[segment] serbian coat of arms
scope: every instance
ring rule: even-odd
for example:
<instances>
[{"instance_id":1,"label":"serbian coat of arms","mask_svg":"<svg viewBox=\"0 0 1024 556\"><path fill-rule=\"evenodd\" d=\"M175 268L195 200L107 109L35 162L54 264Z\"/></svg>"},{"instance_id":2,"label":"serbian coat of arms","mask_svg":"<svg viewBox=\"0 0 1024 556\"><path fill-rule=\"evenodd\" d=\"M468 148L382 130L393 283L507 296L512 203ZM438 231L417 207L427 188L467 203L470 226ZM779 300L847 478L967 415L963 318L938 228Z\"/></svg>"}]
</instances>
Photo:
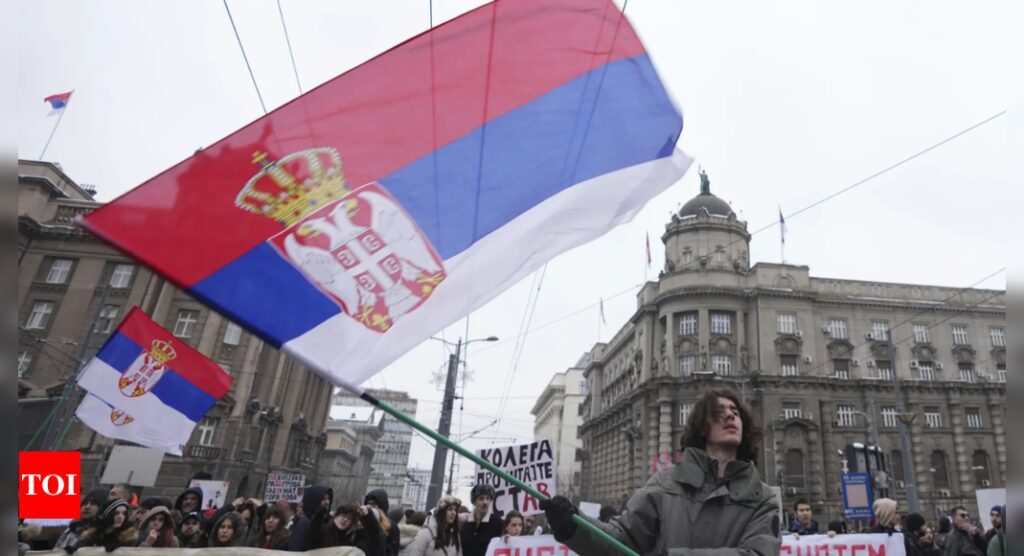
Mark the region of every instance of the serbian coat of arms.
<instances>
[{"instance_id":1,"label":"serbian coat of arms","mask_svg":"<svg viewBox=\"0 0 1024 556\"><path fill-rule=\"evenodd\" d=\"M351 190L346 185L341 170L341 157L333 148L315 148L294 153L272 162L266 153L256 152L252 160L262 168L236 197L236 207L276 220L285 230L269 239L277 251L342 308L345 313L373 331L383 333L390 329L398 319L422 305L446 276L441 260L413 219L387 191L376 182Z\"/></svg>"},{"instance_id":2,"label":"serbian coat of arms","mask_svg":"<svg viewBox=\"0 0 1024 556\"><path fill-rule=\"evenodd\" d=\"M138 397L146 394L154 387L167 370L167 363L176 357L176 352L169 342L162 340L153 340L149 350L140 354L118 380L118 388L125 397Z\"/></svg>"}]
</instances>

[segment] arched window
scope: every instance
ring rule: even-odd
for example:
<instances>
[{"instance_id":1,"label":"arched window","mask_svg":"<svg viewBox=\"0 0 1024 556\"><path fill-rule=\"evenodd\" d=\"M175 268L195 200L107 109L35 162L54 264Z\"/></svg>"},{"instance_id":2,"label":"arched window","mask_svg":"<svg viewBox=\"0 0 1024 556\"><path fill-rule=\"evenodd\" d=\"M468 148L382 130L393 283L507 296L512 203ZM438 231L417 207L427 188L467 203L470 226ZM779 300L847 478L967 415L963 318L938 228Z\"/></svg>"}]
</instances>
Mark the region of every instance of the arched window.
<instances>
[{"instance_id":1,"label":"arched window","mask_svg":"<svg viewBox=\"0 0 1024 556\"><path fill-rule=\"evenodd\" d=\"M890 452L890 467L894 481L904 482L905 480L901 450L894 450Z\"/></svg>"},{"instance_id":2,"label":"arched window","mask_svg":"<svg viewBox=\"0 0 1024 556\"><path fill-rule=\"evenodd\" d=\"M986 451L982 450L977 450L973 453L972 460L972 469L974 473L976 487L983 488L991 485L991 477L989 469L989 457Z\"/></svg>"},{"instance_id":3,"label":"arched window","mask_svg":"<svg viewBox=\"0 0 1024 556\"><path fill-rule=\"evenodd\" d=\"M795 449L790 449L785 456L785 475L784 482L787 487L805 488L805 477L804 456L801 450Z\"/></svg>"},{"instance_id":4,"label":"arched window","mask_svg":"<svg viewBox=\"0 0 1024 556\"><path fill-rule=\"evenodd\" d=\"M932 452L930 462L933 481L933 487L937 489L949 489L950 486L945 453L939 449Z\"/></svg>"}]
</instances>

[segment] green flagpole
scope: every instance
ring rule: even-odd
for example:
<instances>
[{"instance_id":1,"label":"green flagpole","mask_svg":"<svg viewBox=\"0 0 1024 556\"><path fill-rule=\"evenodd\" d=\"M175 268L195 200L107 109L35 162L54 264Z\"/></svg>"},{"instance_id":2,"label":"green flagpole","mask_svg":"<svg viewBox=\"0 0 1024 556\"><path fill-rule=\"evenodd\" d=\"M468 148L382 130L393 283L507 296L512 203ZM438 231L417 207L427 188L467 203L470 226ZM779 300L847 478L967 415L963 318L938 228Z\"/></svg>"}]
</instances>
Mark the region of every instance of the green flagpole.
<instances>
[{"instance_id":1,"label":"green flagpole","mask_svg":"<svg viewBox=\"0 0 1024 556\"><path fill-rule=\"evenodd\" d=\"M539 500L546 500L546 496L472 452L465 449L455 442L431 429L394 407L362 391L359 396L365 401L393 416L400 421L410 426L432 438L437 442L442 443L449 448L519 488ZM636 552L581 516L577 514L573 518L574 522L599 538L613 546L623 554L630 556L641 556Z\"/></svg>"}]
</instances>

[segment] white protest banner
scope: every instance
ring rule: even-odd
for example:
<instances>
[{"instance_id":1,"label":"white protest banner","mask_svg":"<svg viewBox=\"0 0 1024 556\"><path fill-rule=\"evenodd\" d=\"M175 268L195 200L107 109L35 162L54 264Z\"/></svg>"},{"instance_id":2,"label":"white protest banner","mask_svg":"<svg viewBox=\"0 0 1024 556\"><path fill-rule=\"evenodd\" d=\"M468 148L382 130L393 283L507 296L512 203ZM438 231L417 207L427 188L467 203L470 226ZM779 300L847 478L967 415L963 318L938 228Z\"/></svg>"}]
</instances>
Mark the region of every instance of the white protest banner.
<instances>
[{"instance_id":1,"label":"white protest banner","mask_svg":"<svg viewBox=\"0 0 1024 556\"><path fill-rule=\"evenodd\" d=\"M550 440L541 440L526 444L489 448L477 450L477 455L545 495L552 496L557 493L556 465ZM539 509L538 500L491 472L476 466L476 484L489 484L495 488L496 496L493 507L500 517L512 510L516 510L526 515L534 515L544 513Z\"/></svg>"},{"instance_id":2,"label":"white protest banner","mask_svg":"<svg viewBox=\"0 0 1024 556\"><path fill-rule=\"evenodd\" d=\"M556 541L552 535L526 535L517 537L510 537L507 542L501 537L492 538L484 555L488 556L577 556L575 552L571 551L568 547Z\"/></svg>"},{"instance_id":3,"label":"white protest banner","mask_svg":"<svg viewBox=\"0 0 1024 556\"><path fill-rule=\"evenodd\" d=\"M267 502L274 502L280 500L285 500L298 503L302 501L305 481L305 475L299 474L270 473L267 476L266 488L263 500Z\"/></svg>"},{"instance_id":4,"label":"white protest banner","mask_svg":"<svg viewBox=\"0 0 1024 556\"><path fill-rule=\"evenodd\" d=\"M203 480L191 480L189 487L196 487L201 489L203 493L203 509L218 508L222 507L226 501L229 485L229 481Z\"/></svg>"},{"instance_id":5,"label":"white protest banner","mask_svg":"<svg viewBox=\"0 0 1024 556\"><path fill-rule=\"evenodd\" d=\"M979 489L975 490L978 507L978 519L986 530L991 529L992 525L990 511L996 505L1006 505L1007 494L1005 488L994 488L992 489Z\"/></svg>"},{"instance_id":6,"label":"white protest banner","mask_svg":"<svg viewBox=\"0 0 1024 556\"><path fill-rule=\"evenodd\" d=\"M848 534L840 535L830 538L826 535L805 535L797 539L792 535L783 535L782 540L782 546L780 550L780 556L907 556L902 533L890 534Z\"/></svg>"},{"instance_id":7,"label":"white protest banner","mask_svg":"<svg viewBox=\"0 0 1024 556\"><path fill-rule=\"evenodd\" d=\"M300 552L292 552L264 549L252 547L222 547L187 549L135 547L120 547L113 553L122 556L295 556L299 554L307 556L366 556L363 551L355 547L346 547L336 546ZM110 556L111 553L106 551L104 547L82 547L75 552L73 556ZM66 551L62 550L36 551L27 552L33 556L67 556Z\"/></svg>"}]
</instances>

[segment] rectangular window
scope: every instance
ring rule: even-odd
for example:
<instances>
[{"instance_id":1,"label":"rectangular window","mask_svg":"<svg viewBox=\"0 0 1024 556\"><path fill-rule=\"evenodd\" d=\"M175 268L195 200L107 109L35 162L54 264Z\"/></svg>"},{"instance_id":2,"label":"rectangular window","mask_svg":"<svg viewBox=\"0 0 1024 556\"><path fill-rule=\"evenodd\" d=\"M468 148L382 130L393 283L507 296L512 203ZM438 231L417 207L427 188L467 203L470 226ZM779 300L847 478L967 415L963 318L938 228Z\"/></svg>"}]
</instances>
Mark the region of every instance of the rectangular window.
<instances>
[{"instance_id":1,"label":"rectangular window","mask_svg":"<svg viewBox=\"0 0 1024 556\"><path fill-rule=\"evenodd\" d=\"M792 313L778 313L777 318L777 331L781 334L795 334L797 330L797 325L796 314Z\"/></svg>"},{"instance_id":2,"label":"rectangular window","mask_svg":"<svg viewBox=\"0 0 1024 556\"><path fill-rule=\"evenodd\" d=\"M797 402L784 402L783 404L782 417L785 419L789 419L800 418L802 415L801 404Z\"/></svg>"},{"instance_id":3,"label":"rectangular window","mask_svg":"<svg viewBox=\"0 0 1024 556\"><path fill-rule=\"evenodd\" d=\"M586 395L588 392L588 388L587 381L585 380L580 380L578 385L579 389L579 393L582 395Z\"/></svg>"},{"instance_id":4,"label":"rectangular window","mask_svg":"<svg viewBox=\"0 0 1024 556\"><path fill-rule=\"evenodd\" d=\"M724 312L713 312L710 314L711 320L711 332L714 334L731 334L731 314Z\"/></svg>"},{"instance_id":5,"label":"rectangular window","mask_svg":"<svg viewBox=\"0 0 1024 556\"><path fill-rule=\"evenodd\" d=\"M913 339L915 343L927 343L930 341L929 332L929 326L924 323L914 323L912 326Z\"/></svg>"},{"instance_id":6,"label":"rectangular window","mask_svg":"<svg viewBox=\"0 0 1024 556\"><path fill-rule=\"evenodd\" d=\"M856 408L852 405L837 405L837 427L851 427L856 426Z\"/></svg>"},{"instance_id":7,"label":"rectangular window","mask_svg":"<svg viewBox=\"0 0 1024 556\"><path fill-rule=\"evenodd\" d=\"M112 272L109 284L112 288L127 288L131 281L135 266L130 264L117 264Z\"/></svg>"},{"instance_id":8,"label":"rectangular window","mask_svg":"<svg viewBox=\"0 0 1024 556\"><path fill-rule=\"evenodd\" d=\"M176 336L180 338L190 338L194 332L195 326L198 320L198 311L188 310L179 310L173 333Z\"/></svg>"},{"instance_id":9,"label":"rectangular window","mask_svg":"<svg viewBox=\"0 0 1024 556\"><path fill-rule=\"evenodd\" d=\"M680 329L680 335L685 336L694 336L698 334L697 321L697 314L692 312L690 313L685 313L681 315L679 323Z\"/></svg>"},{"instance_id":10,"label":"rectangular window","mask_svg":"<svg viewBox=\"0 0 1024 556\"><path fill-rule=\"evenodd\" d=\"M966 420L967 428L979 429L983 427L980 408L974 407L968 407L966 410Z\"/></svg>"},{"instance_id":11,"label":"rectangular window","mask_svg":"<svg viewBox=\"0 0 1024 556\"><path fill-rule=\"evenodd\" d=\"M973 367L971 363L959 363L959 380L962 382L971 383L975 383L975 376Z\"/></svg>"},{"instance_id":12,"label":"rectangular window","mask_svg":"<svg viewBox=\"0 0 1024 556\"><path fill-rule=\"evenodd\" d=\"M833 377L841 379L850 379L849 368L849 360L843 359L837 359L833 361Z\"/></svg>"},{"instance_id":13,"label":"rectangular window","mask_svg":"<svg viewBox=\"0 0 1024 556\"><path fill-rule=\"evenodd\" d=\"M939 407L924 407L925 419L925 428L941 428L943 425L942 415Z\"/></svg>"},{"instance_id":14,"label":"rectangular window","mask_svg":"<svg viewBox=\"0 0 1024 556\"><path fill-rule=\"evenodd\" d=\"M218 420L213 418L204 417L201 421L198 426L199 435L198 444L202 446L212 446L213 444L216 427L218 423Z\"/></svg>"},{"instance_id":15,"label":"rectangular window","mask_svg":"<svg viewBox=\"0 0 1024 556\"><path fill-rule=\"evenodd\" d=\"M991 343L993 347L1006 347L1005 336L1005 331L1003 327L990 327L990 335Z\"/></svg>"},{"instance_id":16,"label":"rectangular window","mask_svg":"<svg viewBox=\"0 0 1024 556\"><path fill-rule=\"evenodd\" d=\"M106 305L101 309L95 330L96 333L107 334L111 333L117 320L119 312L119 307L115 305Z\"/></svg>"},{"instance_id":17,"label":"rectangular window","mask_svg":"<svg viewBox=\"0 0 1024 556\"><path fill-rule=\"evenodd\" d=\"M731 374L732 360L732 355L712 355L712 371L716 374L725 376Z\"/></svg>"},{"instance_id":18,"label":"rectangular window","mask_svg":"<svg viewBox=\"0 0 1024 556\"><path fill-rule=\"evenodd\" d=\"M1002 383L1006 383L1007 378L1006 369L1004 364L997 364L997 380Z\"/></svg>"},{"instance_id":19,"label":"rectangular window","mask_svg":"<svg viewBox=\"0 0 1024 556\"><path fill-rule=\"evenodd\" d=\"M692 252L688 251L684 251L682 254L682 258L681 261L684 266L689 264L693 261L693 256Z\"/></svg>"},{"instance_id":20,"label":"rectangular window","mask_svg":"<svg viewBox=\"0 0 1024 556\"><path fill-rule=\"evenodd\" d=\"M693 407L693 403L682 403L679 407L679 425L685 425L691 412Z\"/></svg>"},{"instance_id":21,"label":"rectangular window","mask_svg":"<svg viewBox=\"0 0 1024 556\"><path fill-rule=\"evenodd\" d=\"M54 259L51 264L46 280L46 283L53 284L62 284L66 283L69 277L73 263L73 261L68 259Z\"/></svg>"},{"instance_id":22,"label":"rectangular window","mask_svg":"<svg viewBox=\"0 0 1024 556\"><path fill-rule=\"evenodd\" d=\"M889 326L887 321L871 321L871 332L872 336L875 341L888 341L888 336Z\"/></svg>"},{"instance_id":23,"label":"rectangular window","mask_svg":"<svg viewBox=\"0 0 1024 556\"><path fill-rule=\"evenodd\" d=\"M782 376L787 376L791 377L795 376L799 376L798 360L798 356L794 355L781 355L780 358Z\"/></svg>"},{"instance_id":24,"label":"rectangular window","mask_svg":"<svg viewBox=\"0 0 1024 556\"><path fill-rule=\"evenodd\" d=\"M53 311L54 305L52 302L39 301L35 303L30 314L25 326L28 329L44 329L48 324L49 319Z\"/></svg>"},{"instance_id":25,"label":"rectangular window","mask_svg":"<svg viewBox=\"0 0 1024 556\"><path fill-rule=\"evenodd\" d=\"M892 428L896 428L898 425L898 415L896 407L883 407L881 410L882 421L883 427Z\"/></svg>"},{"instance_id":26,"label":"rectangular window","mask_svg":"<svg viewBox=\"0 0 1024 556\"><path fill-rule=\"evenodd\" d=\"M234 346L239 345L242 330L240 326L232 322L229 322L226 327L222 343Z\"/></svg>"},{"instance_id":27,"label":"rectangular window","mask_svg":"<svg viewBox=\"0 0 1024 556\"><path fill-rule=\"evenodd\" d=\"M891 362L887 361L877 361L876 363L878 374L878 378L882 380L886 380L890 381L894 380L894 375L893 370L891 366Z\"/></svg>"},{"instance_id":28,"label":"rectangular window","mask_svg":"<svg viewBox=\"0 0 1024 556\"><path fill-rule=\"evenodd\" d=\"M923 381L934 381L935 379L934 367L932 362L918 362L918 369L919 379Z\"/></svg>"},{"instance_id":29,"label":"rectangular window","mask_svg":"<svg viewBox=\"0 0 1024 556\"><path fill-rule=\"evenodd\" d=\"M724 252L720 250L718 250L714 252L714 261L718 263L724 262L725 256Z\"/></svg>"},{"instance_id":30,"label":"rectangular window","mask_svg":"<svg viewBox=\"0 0 1024 556\"><path fill-rule=\"evenodd\" d=\"M32 358L32 354L26 351L21 351L17 359L18 364L17 367L17 373L18 378L22 378L28 370L31 364Z\"/></svg>"},{"instance_id":31,"label":"rectangular window","mask_svg":"<svg viewBox=\"0 0 1024 556\"><path fill-rule=\"evenodd\" d=\"M829 332L833 339L848 339L848 334L847 323L845 319L830 319L828 326Z\"/></svg>"},{"instance_id":32,"label":"rectangular window","mask_svg":"<svg viewBox=\"0 0 1024 556\"><path fill-rule=\"evenodd\" d=\"M696 355L685 355L680 358L680 370L681 376L686 377L692 375L696 370Z\"/></svg>"},{"instance_id":33,"label":"rectangular window","mask_svg":"<svg viewBox=\"0 0 1024 556\"><path fill-rule=\"evenodd\" d=\"M967 325L952 325L952 337L954 345L969 345L969 339Z\"/></svg>"}]
</instances>

